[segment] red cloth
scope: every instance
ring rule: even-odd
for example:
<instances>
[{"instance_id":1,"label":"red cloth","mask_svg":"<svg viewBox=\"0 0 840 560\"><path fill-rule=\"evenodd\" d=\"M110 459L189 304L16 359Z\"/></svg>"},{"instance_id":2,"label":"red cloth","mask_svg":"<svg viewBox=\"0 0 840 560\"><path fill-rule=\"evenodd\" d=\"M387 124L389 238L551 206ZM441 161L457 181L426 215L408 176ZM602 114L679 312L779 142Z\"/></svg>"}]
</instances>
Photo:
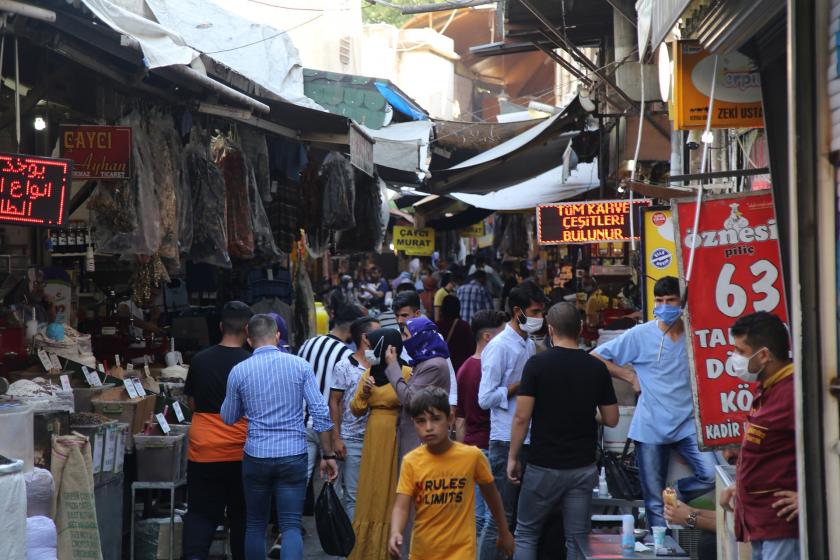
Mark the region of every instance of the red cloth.
<instances>
[{"instance_id":1,"label":"red cloth","mask_svg":"<svg viewBox=\"0 0 840 560\"><path fill-rule=\"evenodd\" d=\"M465 419L466 429L464 443L476 446L482 449L487 449L489 445L490 421L490 411L482 409L478 403L478 394L481 377L481 361L471 356L463 364L457 372L458 398L457 416Z\"/></svg>"},{"instance_id":2,"label":"red cloth","mask_svg":"<svg viewBox=\"0 0 840 560\"><path fill-rule=\"evenodd\" d=\"M796 465L793 366L789 365L764 382L757 391L752 410L748 416L740 454L736 478L735 530L737 539L742 542L762 540L795 539L799 537L797 518L790 522L777 516L778 509L772 508L772 503L779 500L773 493L784 490L797 491Z\"/></svg>"},{"instance_id":3,"label":"red cloth","mask_svg":"<svg viewBox=\"0 0 840 560\"><path fill-rule=\"evenodd\" d=\"M457 324L452 331L453 319L442 319L436 323L439 333L447 342L453 367L457 371L461 366L475 351L475 338L469 325L466 321L456 318ZM449 336L451 329L453 334Z\"/></svg>"}]
</instances>

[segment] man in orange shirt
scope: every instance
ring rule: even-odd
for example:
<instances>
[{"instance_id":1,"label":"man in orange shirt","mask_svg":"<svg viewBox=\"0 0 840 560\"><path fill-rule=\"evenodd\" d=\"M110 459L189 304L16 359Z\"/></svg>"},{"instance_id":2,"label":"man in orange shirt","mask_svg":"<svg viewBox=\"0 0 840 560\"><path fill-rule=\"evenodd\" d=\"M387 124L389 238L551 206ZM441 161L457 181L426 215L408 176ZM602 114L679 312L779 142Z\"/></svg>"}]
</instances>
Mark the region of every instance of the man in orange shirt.
<instances>
[{"instance_id":1,"label":"man in orange shirt","mask_svg":"<svg viewBox=\"0 0 840 560\"><path fill-rule=\"evenodd\" d=\"M194 412L189 437L189 449L187 477L189 502L183 530L183 555L186 560L206 560L216 527L224 523L226 511L230 530L230 547L234 560L244 559L245 506L241 470L243 451L247 433L247 423L244 419L229 427L220 418L220 409L225 399L228 376L235 365L249 357L250 353L244 348L246 339L246 326L253 313L246 304L238 301L230 301L222 309L220 328L223 335L220 343L199 353L192 359L184 390Z\"/></svg>"}]
</instances>

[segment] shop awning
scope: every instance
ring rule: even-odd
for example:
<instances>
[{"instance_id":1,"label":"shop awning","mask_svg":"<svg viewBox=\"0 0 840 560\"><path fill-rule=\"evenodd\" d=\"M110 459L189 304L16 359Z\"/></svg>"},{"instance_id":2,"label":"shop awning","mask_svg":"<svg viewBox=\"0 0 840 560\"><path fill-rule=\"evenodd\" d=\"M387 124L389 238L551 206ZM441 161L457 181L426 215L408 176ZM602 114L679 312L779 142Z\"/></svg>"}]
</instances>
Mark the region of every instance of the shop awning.
<instances>
[{"instance_id":1,"label":"shop awning","mask_svg":"<svg viewBox=\"0 0 840 560\"><path fill-rule=\"evenodd\" d=\"M587 98L576 97L563 111L548 118L522 133L461 163L447 169L434 171L428 190L436 195L454 192L481 194L491 192L517 184L542 174L556 167L562 160L562 155L572 141L584 128L588 114L596 108Z\"/></svg>"},{"instance_id":2,"label":"shop awning","mask_svg":"<svg viewBox=\"0 0 840 560\"><path fill-rule=\"evenodd\" d=\"M477 208L498 211L506 211L530 209L540 204L554 203L577 196L600 186L598 174L598 164L597 159L591 163L579 163L564 180L564 168L560 166L517 185L486 194L451 193L449 196Z\"/></svg>"},{"instance_id":3,"label":"shop awning","mask_svg":"<svg viewBox=\"0 0 840 560\"><path fill-rule=\"evenodd\" d=\"M428 164L429 144L432 127L432 122L428 120L421 120L412 122L396 123L377 129L361 127L367 134L375 140L373 150L374 164L396 170L422 174L428 172Z\"/></svg>"}]
</instances>

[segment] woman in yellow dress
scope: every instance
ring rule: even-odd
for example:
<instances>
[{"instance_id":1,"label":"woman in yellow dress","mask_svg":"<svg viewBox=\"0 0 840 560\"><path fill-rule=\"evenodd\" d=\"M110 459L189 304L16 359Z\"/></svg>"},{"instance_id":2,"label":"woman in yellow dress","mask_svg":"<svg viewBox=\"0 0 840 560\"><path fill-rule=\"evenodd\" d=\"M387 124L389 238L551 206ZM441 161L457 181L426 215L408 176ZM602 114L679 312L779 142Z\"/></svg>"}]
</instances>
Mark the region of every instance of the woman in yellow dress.
<instances>
[{"instance_id":1,"label":"woman in yellow dress","mask_svg":"<svg viewBox=\"0 0 840 560\"><path fill-rule=\"evenodd\" d=\"M390 526L390 517L394 502L398 475L397 423L401 405L396 393L384 373L386 366L384 355L389 346L396 347L398 356L402 349L401 333L395 329L378 329L367 334L372 350L367 351L367 358L372 366L361 378L350 407L351 412L358 417L369 413L365 434L353 526L356 537L355 547L347 560L384 560L389 558L387 548ZM412 369L403 365L403 377L408 380Z\"/></svg>"}]
</instances>

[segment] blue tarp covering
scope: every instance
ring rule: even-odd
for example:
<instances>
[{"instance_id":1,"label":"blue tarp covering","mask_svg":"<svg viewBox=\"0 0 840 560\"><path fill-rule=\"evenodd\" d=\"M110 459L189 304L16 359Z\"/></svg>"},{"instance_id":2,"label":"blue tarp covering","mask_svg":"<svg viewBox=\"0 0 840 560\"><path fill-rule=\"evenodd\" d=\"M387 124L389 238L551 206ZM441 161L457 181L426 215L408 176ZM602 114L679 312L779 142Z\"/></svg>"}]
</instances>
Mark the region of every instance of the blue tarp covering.
<instances>
[{"instance_id":1,"label":"blue tarp covering","mask_svg":"<svg viewBox=\"0 0 840 560\"><path fill-rule=\"evenodd\" d=\"M429 117L419 109L417 105L399 93L391 89L389 84L380 82L375 82L375 86L379 92L394 109L399 111L414 120L427 120Z\"/></svg>"}]
</instances>

